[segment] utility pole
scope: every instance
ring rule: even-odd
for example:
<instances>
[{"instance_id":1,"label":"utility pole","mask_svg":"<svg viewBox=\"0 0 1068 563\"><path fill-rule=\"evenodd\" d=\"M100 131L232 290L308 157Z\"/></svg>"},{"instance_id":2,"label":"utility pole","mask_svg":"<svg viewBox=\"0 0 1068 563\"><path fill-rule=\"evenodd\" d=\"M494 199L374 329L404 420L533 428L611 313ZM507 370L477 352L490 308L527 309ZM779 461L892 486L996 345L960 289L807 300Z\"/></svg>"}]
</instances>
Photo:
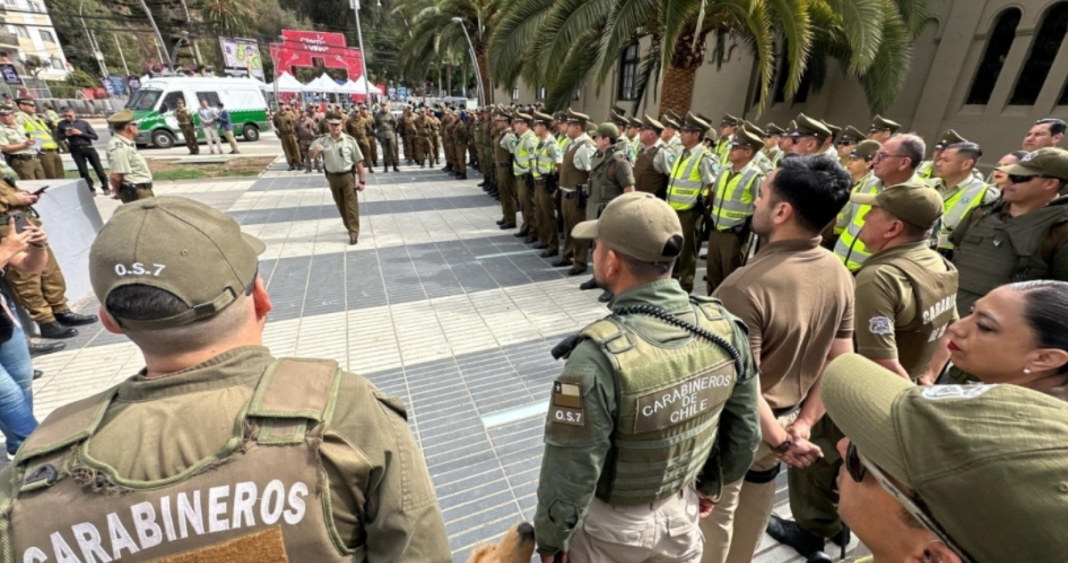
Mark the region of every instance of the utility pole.
<instances>
[{"instance_id":1,"label":"utility pole","mask_svg":"<svg viewBox=\"0 0 1068 563\"><path fill-rule=\"evenodd\" d=\"M157 42L156 47L162 63L166 63L169 69L173 72L174 68L173 62L169 57L169 52L168 55L168 59L163 60L163 54L160 50L160 45L165 45L162 36L156 23L145 1L146 0L139 0L155 33Z\"/></svg>"},{"instance_id":2,"label":"utility pole","mask_svg":"<svg viewBox=\"0 0 1068 563\"><path fill-rule=\"evenodd\" d=\"M102 51L99 46L99 43L95 34L95 30L90 30L90 36L92 39L92 43L94 47L94 50L97 55L99 64L101 67L105 77L110 74L107 68L105 63L104 58Z\"/></svg>"},{"instance_id":3,"label":"utility pole","mask_svg":"<svg viewBox=\"0 0 1068 563\"><path fill-rule=\"evenodd\" d=\"M79 16L90 47L104 77L108 76L108 72L104 63L102 55L93 37L88 28L84 17L83 16L84 0L79 3Z\"/></svg>"},{"instance_id":4,"label":"utility pole","mask_svg":"<svg viewBox=\"0 0 1068 563\"><path fill-rule=\"evenodd\" d=\"M363 78L365 85L365 104L370 104L369 90L370 80L367 73L366 60L366 53L363 45L359 11L360 11L360 0L350 0L350 7L354 10L359 47L361 55L361 63Z\"/></svg>"},{"instance_id":5,"label":"utility pole","mask_svg":"<svg viewBox=\"0 0 1068 563\"><path fill-rule=\"evenodd\" d=\"M190 42L193 49L195 62L198 67L202 66L202 59L196 39L194 37ZM186 0L180 0L183 11L187 22L191 23L191 17Z\"/></svg>"},{"instance_id":6,"label":"utility pole","mask_svg":"<svg viewBox=\"0 0 1068 563\"><path fill-rule=\"evenodd\" d=\"M125 76L130 76L130 74L121 44L118 39L117 34L113 34L113 38L115 42L117 48L123 65Z\"/></svg>"}]
</instances>

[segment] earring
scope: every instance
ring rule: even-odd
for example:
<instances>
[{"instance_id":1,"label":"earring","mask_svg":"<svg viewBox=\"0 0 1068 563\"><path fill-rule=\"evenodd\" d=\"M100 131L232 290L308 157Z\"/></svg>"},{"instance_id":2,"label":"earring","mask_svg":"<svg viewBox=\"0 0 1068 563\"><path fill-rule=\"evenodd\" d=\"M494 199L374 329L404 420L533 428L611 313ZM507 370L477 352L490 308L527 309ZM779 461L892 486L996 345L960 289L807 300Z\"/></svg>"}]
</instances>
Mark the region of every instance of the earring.
<instances>
[{"instance_id":1,"label":"earring","mask_svg":"<svg viewBox=\"0 0 1068 563\"><path fill-rule=\"evenodd\" d=\"M1024 368L1023 371L1023 373L1028 375L1032 373L1032 371L1028 368Z\"/></svg>"}]
</instances>

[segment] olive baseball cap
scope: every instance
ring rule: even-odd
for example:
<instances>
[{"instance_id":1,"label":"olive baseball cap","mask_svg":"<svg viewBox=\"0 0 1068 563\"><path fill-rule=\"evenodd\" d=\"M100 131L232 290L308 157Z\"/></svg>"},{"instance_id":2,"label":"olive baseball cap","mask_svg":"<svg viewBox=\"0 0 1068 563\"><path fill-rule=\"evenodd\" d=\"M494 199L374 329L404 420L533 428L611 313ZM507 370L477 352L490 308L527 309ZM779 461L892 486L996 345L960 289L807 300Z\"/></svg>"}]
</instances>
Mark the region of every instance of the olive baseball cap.
<instances>
[{"instance_id":1,"label":"olive baseball cap","mask_svg":"<svg viewBox=\"0 0 1068 563\"><path fill-rule=\"evenodd\" d=\"M1068 535L1055 523L1068 521L1068 415L1068 403L1016 385L940 385L919 387L856 353L837 357L824 371L822 395L828 414L869 463L915 493L932 519L956 545L978 562L1060 563L1068 550Z\"/></svg>"},{"instance_id":2,"label":"olive baseball cap","mask_svg":"<svg viewBox=\"0 0 1068 563\"><path fill-rule=\"evenodd\" d=\"M262 241L243 232L233 218L207 205L187 198L164 196L140 200L121 206L99 232L90 250L89 264L91 284L98 301L106 306L108 295L116 289L128 285L144 285L171 292L190 308L172 317L154 319L126 319L109 313L121 327L137 330L153 330L177 327L214 316L232 303L254 283L258 270L258 256L267 248Z\"/></svg>"},{"instance_id":3,"label":"olive baseball cap","mask_svg":"<svg viewBox=\"0 0 1068 563\"><path fill-rule=\"evenodd\" d=\"M1016 164L995 168L997 170L1010 175L1029 176L1042 176L1068 180L1068 151L1059 148L1047 147L1032 152L1026 155Z\"/></svg>"},{"instance_id":4,"label":"olive baseball cap","mask_svg":"<svg viewBox=\"0 0 1068 563\"><path fill-rule=\"evenodd\" d=\"M574 227L572 236L579 239L596 239L613 250L645 262L664 262L677 258L682 249L683 231L677 214L668 204L651 194L643 192L630 192L617 197L606 206L599 219L581 222Z\"/></svg>"},{"instance_id":5,"label":"olive baseball cap","mask_svg":"<svg viewBox=\"0 0 1068 563\"><path fill-rule=\"evenodd\" d=\"M618 128L614 123L606 122L601 124L591 133L591 137L597 138L598 137L606 137L613 140L618 139L620 133Z\"/></svg>"},{"instance_id":6,"label":"olive baseball cap","mask_svg":"<svg viewBox=\"0 0 1068 563\"><path fill-rule=\"evenodd\" d=\"M935 190L919 182L914 182L890 186L876 194L856 193L850 195L850 202L881 208L903 221L918 227L926 229L931 228L944 213L944 204L941 195Z\"/></svg>"}]
</instances>

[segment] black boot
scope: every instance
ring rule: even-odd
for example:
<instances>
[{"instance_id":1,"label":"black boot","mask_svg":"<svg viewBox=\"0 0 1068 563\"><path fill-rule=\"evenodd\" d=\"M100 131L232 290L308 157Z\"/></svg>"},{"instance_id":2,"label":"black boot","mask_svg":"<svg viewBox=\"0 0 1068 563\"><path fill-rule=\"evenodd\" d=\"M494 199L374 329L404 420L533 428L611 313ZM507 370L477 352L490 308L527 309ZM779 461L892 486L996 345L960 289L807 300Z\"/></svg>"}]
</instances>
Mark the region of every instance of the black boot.
<instances>
[{"instance_id":1,"label":"black boot","mask_svg":"<svg viewBox=\"0 0 1068 563\"><path fill-rule=\"evenodd\" d=\"M78 331L73 328L65 326L57 321L39 324L40 333L42 338L57 339L72 338L78 335Z\"/></svg>"},{"instance_id":2,"label":"black boot","mask_svg":"<svg viewBox=\"0 0 1068 563\"><path fill-rule=\"evenodd\" d=\"M809 558L824 550L825 539L803 529L796 521L785 520L773 514L767 526L767 534L777 541L792 548L804 557Z\"/></svg>"},{"instance_id":3,"label":"black boot","mask_svg":"<svg viewBox=\"0 0 1068 563\"><path fill-rule=\"evenodd\" d=\"M74 313L70 311L61 312L55 313L56 320L65 325L70 326L77 326L95 323L100 319L95 315L82 315Z\"/></svg>"},{"instance_id":4,"label":"black boot","mask_svg":"<svg viewBox=\"0 0 1068 563\"><path fill-rule=\"evenodd\" d=\"M580 284L579 289L584 291L589 290L595 289L599 287L597 283L594 278L587 281Z\"/></svg>"},{"instance_id":5,"label":"black boot","mask_svg":"<svg viewBox=\"0 0 1068 563\"><path fill-rule=\"evenodd\" d=\"M375 173L375 171L373 167L368 167L370 173L373 174Z\"/></svg>"},{"instance_id":6,"label":"black boot","mask_svg":"<svg viewBox=\"0 0 1068 563\"><path fill-rule=\"evenodd\" d=\"M468 178L468 176L466 172L464 172L459 175L459 179L463 180L467 180Z\"/></svg>"},{"instance_id":7,"label":"black boot","mask_svg":"<svg viewBox=\"0 0 1068 563\"><path fill-rule=\"evenodd\" d=\"M30 356L33 357L44 355L60 351L66 348L66 344L62 342L34 343L31 340L28 345Z\"/></svg>"},{"instance_id":8,"label":"black boot","mask_svg":"<svg viewBox=\"0 0 1068 563\"><path fill-rule=\"evenodd\" d=\"M603 303L607 303L613 299L614 295L608 291L604 291L598 298L598 302Z\"/></svg>"}]
</instances>

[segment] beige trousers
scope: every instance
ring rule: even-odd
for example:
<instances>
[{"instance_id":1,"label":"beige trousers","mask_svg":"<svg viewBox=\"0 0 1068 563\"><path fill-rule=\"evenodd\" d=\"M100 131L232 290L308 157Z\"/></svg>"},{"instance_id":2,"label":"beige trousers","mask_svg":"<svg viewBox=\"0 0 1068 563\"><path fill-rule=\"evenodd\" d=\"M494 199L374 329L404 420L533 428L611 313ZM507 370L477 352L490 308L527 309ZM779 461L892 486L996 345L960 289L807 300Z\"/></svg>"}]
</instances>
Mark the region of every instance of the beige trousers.
<instances>
[{"instance_id":1,"label":"beige trousers","mask_svg":"<svg viewBox=\"0 0 1068 563\"><path fill-rule=\"evenodd\" d=\"M760 484L746 482L744 478L723 487L719 502L709 516L701 521L701 527L706 543L701 563L749 563L760 544L773 508L776 489L776 481ZM762 441L755 455L751 469L757 471L769 470L779 463L769 444ZM778 419L778 423L784 428L797 419L798 411Z\"/></svg>"},{"instance_id":2,"label":"beige trousers","mask_svg":"<svg viewBox=\"0 0 1068 563\"><path fill-rule=\"evenodd\" d=\"M591 503L587 516L573 538L568 551L569 560L574 563L697 563L701 557L703 541L699 524L699 505L696 491L690 486L669 497L655 503L635 506L612 506L595 498Z\"/></svg>"}]
</instances>

